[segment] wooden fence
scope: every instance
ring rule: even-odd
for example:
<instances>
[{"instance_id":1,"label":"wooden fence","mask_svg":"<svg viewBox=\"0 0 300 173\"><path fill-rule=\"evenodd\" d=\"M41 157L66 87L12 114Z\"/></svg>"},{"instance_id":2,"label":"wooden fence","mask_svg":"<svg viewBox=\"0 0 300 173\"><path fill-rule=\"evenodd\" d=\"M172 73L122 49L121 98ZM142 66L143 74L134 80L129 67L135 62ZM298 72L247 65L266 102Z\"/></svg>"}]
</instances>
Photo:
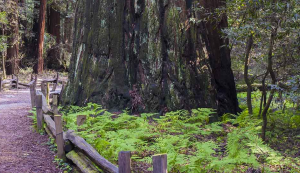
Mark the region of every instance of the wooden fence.
<instances>
[{"instance_id":1,"label":"wooden fence","mask_svg":"<svg viewBox=\"0 0 300 173\"><path fill-rule=\"evenodd\" d=\"M53 81L45 81L41 83L47 85L46 89L42 89L42 92L38 92L36 89L36 79L30 83L31 99L32 107L36 107L37 117L37 124L38 130L43 130L43 126L45 131L52 137L54 138L57 145L57 156L60 158L65 160L67 158L73 162L83 173L95 173L100 171L93 165L95 165L101 169L105 172L112 173L130 173L134 170L131 169L131 151L121 151L118 156L118 167L110 162L99 154L95 149L82 138L75 133L71 130L63 131L62 116L58 114L57 108L59 100L60 93L55 91L55 89L52 89L53 95L52 103L52 108L48 109L43 107L47 107L50 99L49 85L46 84ZM166 154L162 155L157 155L153 156L153 173L167 173L167 155ZM79 126L83 124L86 118L86 115L81 115L77 117L77 125ZM50 112L53 116L46 114ZM45 126L42 125L45 123Z\"/></svg>"},{"instance_id":2,"label":"wooden fence","mask_svg":"<svg viewBox=\"0 0 300 173\"><path fill-rule=\"evenodd\" d=\"M11 79L7 79L3 80L1 76L0 79L0 91L1 91L5 88L10 89L12 88L21 89L19 88L24 89L29 88L32 83L32 82L36 81L38 82L35 82L35 85L42 85L42 83L51 83L53 84L53 88L50 92L50 94L57 92L56 89L59 82L62 83L66 82L65 81L59 80L59 73L57 73L56 77L53 79L48 79L42 80L44 79L39 79L38 80L37 75L31 75L31 82L27 84L28 83L23 83L19 81L19 79L18 75L11 75Z\"/></svg>"}]
</instances>

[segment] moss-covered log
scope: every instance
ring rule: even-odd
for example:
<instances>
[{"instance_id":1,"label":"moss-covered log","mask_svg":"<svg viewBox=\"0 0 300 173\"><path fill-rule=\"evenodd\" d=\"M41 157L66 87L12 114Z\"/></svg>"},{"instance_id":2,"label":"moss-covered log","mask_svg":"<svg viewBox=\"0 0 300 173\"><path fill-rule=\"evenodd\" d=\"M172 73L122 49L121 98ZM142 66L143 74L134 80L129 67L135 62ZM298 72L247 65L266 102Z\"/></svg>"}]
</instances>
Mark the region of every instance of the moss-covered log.
<instances>
[{"instance_id":1,"label":"moss-covered log","mask_svg":"<svg viewBox=\"0 0 300 173\"><path fill-rule=\"evenodd\" d=\"M63 96L63 104L69 104L84 105L89 102L98 103L109 109L117 110L129 108L133 111L163 111L181 109L189 109L197 107L213 107L210 88L210 77L200 37L197 26L190 22L190 18L194 17L190 10L193 1L177 0L156 0L132 0L122 1L100 0L78 1L75 19L73 53L70 66L69 82Z\"/></svg>"},{"instance_id":2,"label":"moss-covered log","mask_svg":"<svg viewBox=\"0 0 300 173\"><path fill-rule=\"evenodd\" d=\"M81 153L77 151L77 152L73 150L74 151L69 152L66 156L68 159L72 160L73 163L79 168L82 173L100 173L100 171L98 171L96 167L93 164L92 165L90 160L84 156L85 155Z\"/></svg>"}]
</instances>

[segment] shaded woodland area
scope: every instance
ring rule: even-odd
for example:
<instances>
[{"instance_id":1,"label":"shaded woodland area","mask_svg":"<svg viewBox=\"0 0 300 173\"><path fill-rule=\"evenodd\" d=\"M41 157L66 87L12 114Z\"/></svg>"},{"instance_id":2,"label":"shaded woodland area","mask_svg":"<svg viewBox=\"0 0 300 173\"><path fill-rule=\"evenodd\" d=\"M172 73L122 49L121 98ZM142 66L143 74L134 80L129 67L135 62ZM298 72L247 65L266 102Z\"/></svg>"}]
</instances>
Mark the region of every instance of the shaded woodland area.
<instances>
[{"instance_id":1,"label":"shaded woodland area","mask_svg":"<svg viewBox=\"0 0 300 173\"><path fill-rule=\"evenodd\" d=\"M65 117L65 127L76 131L110 161L116 161L115 151L137 150L138 161L134 162L137 170L141 163L147 168L147 157L155 152L177 153L171 158L169 171L178 172L216 171L225 172L224 165L230 165L230 171L242 171L241 165L248 165L246 170L263 172L265 162L271 171L278 170L291 172L300 170L299 156L300 138L300 36L299 32L300 20L300 2L296 0L116 0L0 0L0 25L1 77L6 80L9 75L43 74L49 71L59 72L69 77L60 99L61 112ZM136 136L126 149L112 133L134 133L134 130L152 133L147 136ZM86 114L90 117L82 129L72 129L76 115ZM169 138L173 146L180 145L173 150L161 149L157 146L152 146L153 142ZM207 151L206 155L198 155L192 160L193 151ZM286 146L280 148L275 145L283 145L276 136L285 137ZM261 141L254 146L267 147L257 151L253 147L253 141ZM195 169L199 163L206 165L203 169ZM277 154L288 160L277 161ZM96 133L98 137L91 137L89 133ZM223 164L214 158L226 160ZM99 122L110 124L111 129ZM147 130L140 128L139 123L143 124ZM189 142L180 144L180 140ZM162 148L166 146L168 142L164 142ZM241 153L232 153L238 149ZM139 140L147 144L141 145ZM131 122L132 126L124 125ZM251 142L239 143L244 140ZM236 141L231 137L236 135Z\"/></svg>"}]
</instances>

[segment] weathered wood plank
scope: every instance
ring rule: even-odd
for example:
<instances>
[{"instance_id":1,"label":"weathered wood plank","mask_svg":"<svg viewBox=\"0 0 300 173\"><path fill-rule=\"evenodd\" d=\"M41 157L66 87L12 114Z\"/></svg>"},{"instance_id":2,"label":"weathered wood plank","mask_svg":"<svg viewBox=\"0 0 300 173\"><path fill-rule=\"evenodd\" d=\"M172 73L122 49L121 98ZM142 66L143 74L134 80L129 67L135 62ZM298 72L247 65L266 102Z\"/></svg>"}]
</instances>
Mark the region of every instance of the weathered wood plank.
<instances>
[{"instance_id":1,"label":"weathered wood plank","mask_svg":"<svg viewBox=\"0 0 300 173\"><path fill-rule=\"evenodd\" d=\"M165 154L161 155L154 155L152 159L153 159L153 173L167 173L167 155Z\"/></svg>"},{"instance_id":2,"label":"weathered wood plank","mask_svg":"<svg viewBox=\"0 0 300 173\"><path fill-rule=\"evenodd\" d=\"M86 154L96 165L104 171L106 172L113 173L118 173L118 168L103 157L89 144L82 138L76 135L74 132L75 131L67 131L66 134L66 138L71 141L74 145Z\"/></svg>"},{"instance_id":3,"label":"weathered wood plank","mask_svg":"<svg viewBox=\"0 0 300 173\"><path fill-rule=\"evenodd\" d=\"M62 91L59 90L55 91L50 91L49 96L50 94L50 98L54 95L58 95L59 96L61 92Z\"/></svg>"},{"instance_id":4,"label":"weathered wood plank","mask_svg":"<svg viewBox=\"0 0 300 173\"><path fill-rule=\"evenodd\" d=\"M16 88L18 91L19 85L19 78L17 74L16 79Z\"/></svg>"},{"instance_id":5,"label":"weathered wood plank","mask_svg":"<svg viewBox=\"0 0 300 173\"><path fill-rule=\"evenodd\" d=\"M131 152L129 151L120 151L118 157L119 173L131 173Z\"/></svg>"},{"instance_id":6,"label":"weathered wood plank","mask_svg":"<svg viewBox=\"0 0 300 173\"><path fill-rule=\"evenodd\" d=\"M43 103L43 104L42 108L44 113L46 113L51 112L51 108L50 107L47 103L46 98L42 93L41 91L36 90L36 95L42 95Z\"/></svg>"},{"instance_id":7,"label":"weathered wood plank","mask_svg":"<svg viewBox=\"0 0 300 173\"><path fill-rule=\"evenodd\" d=\"M56 132L56 138L57 150L57 154L58 158L66 160L65 159L64 142L63 136L62 119L61 115L55 115L54 117Z\"/></svg>"},{"instance_id":8,"label":"weathered wood plank","mask_svg":"<svg viewBox=\"0 0 300 173\"><path fill-rule=\"evenodd\" d=\"M6 79L2 81L2 85L5 84L11 84L11 83L16 81L16 79Z\"/></svg>"},{"instance_id":9,"label":"weathered wood plank","mask_svg":"<svg viewBox=\"0 0 300 173\"><path fill-rule=\"evenodd\" d=\"M54 137L56 137L56 132L55 123L51 117L49 115L45 114L44 115L44 120L47 125L48 128ZM64 132L63 135L64 140L66 140L66 135Z\"/></svg>"},{"instance_id":10,"label":"weathered wood plank","mask_svg":"<svg viewBox=\"0 0 300 173\"><path fill-rule=\"evenodd\" d=\"M46 85L46 96L45 94L47 103L49 106L50 100L49 95L50 91L50 87L48 82Z\"/></svg>"},{"instance_id":11,"label":"weathered wood plank","mask_svg":"<svg viewBox=\"0 0 300 173\"><path fill-rule=\"evenodd\" d=\"M55 91L57 87L59 80L59 73L57 72L56 82L55 80L53 87L51 91Z\"/></svg>"},{"instance_id":12,"label":"weathered wood plank","mask_svg":"<svg viewBox=\"0 0 300 173\"><path fill-rule=\"evenodd\" d=\"M42 95L37 95L36 98L36 108L37 122L37 126L38 130L42 130L43 128L43 113L42 106L43 104Z\"/></svg>"},{"instance_id":13,"label":"weathered wood plank","mask_svg":"<svg viewBox=\"0 0 300 173\"><path fill-rule=\"evenodd\" d=\"M18 84L21 86L28 87L30 87L30 83L28 84L23 83L19 82Z\"/></svg>"},{"instance_id":14,"label":"weathered wood plank","mask_svg":"<svg viewBox=\"0 0 300 173\"><path fill-rule=\"evenodd\" d=\"M34 108L36 104L35 100L36 96L36 93L35 88L33 83L31 84L30 85L30 90L31 102L32 108Z\"/></svg>"},{"instance_id":15,"label":"weathered wood plank","mask_svg":"<svg viewBox=\"0 0 300 173\"><path fill-rule=\"evenodd\" d=\"M66 155L68 159L72 160L73 163L79 168L82 173L98 173L101 172L97 170L94 165L92 165L88 159L81 153L77 151L77 152L73 150L73 151L70 152Z\"/></svg>"},{"instance_id":16,"label":"weathered wood plank","mask_svg":"<svg viewBox=\"0 0 300 173\"><path fill-rule=\"evenodd\" d=\"M47 125L46 124L45 129L46 132L51 138L55 139L55 137L52 133L50 129L49 129Z\"/></svg>"},{"instance_id":17,"label":"weathered wood plank","mask_svg":"<svg viewBox=\"0 0 300 173\"><path fill-rule=\"evenodd\" d=\"M0 93L2 90L2 78L0 76Z\"/></svg>"},{"instance_id":18,"label":"weathered wood plank","mask_svg":"<svg viewBox=\"0 0 300 173\"><path fill-rule=\"evenodd\" d=\"M47 93L46 88L46 83L42 82L41 85L41 91L46 98L46 91Z\"/></svg>"},{"instance_id":19,"label":"weathered wood plank","mask_svg":"<svg viewBox=\"0 0 300 173\"><path fill-rule=\"evenodd\" d=\"M52 110L55 115L58 114L58 96L56 95L54 95L52 101Z\"/></svg>"}]
</instances>

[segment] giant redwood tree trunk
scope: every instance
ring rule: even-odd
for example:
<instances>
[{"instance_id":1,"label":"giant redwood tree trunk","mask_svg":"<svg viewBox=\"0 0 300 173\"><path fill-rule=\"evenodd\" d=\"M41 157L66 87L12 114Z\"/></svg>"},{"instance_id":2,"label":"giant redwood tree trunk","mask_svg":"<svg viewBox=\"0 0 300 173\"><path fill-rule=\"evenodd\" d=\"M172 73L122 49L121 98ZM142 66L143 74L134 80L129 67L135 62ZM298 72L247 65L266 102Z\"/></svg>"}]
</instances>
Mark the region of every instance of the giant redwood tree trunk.
<instances>
[{"instance_id":1,"label":"giant redwood tree trunk","mask_svg":"<svg viewBox=\"0 0 300 173\"><path fill-rule=\"evenodd\" d=\"M205 43L209 58L210 65L212 70L212 76L213 84L216 90L216 98L218 110L218 114L222 115L225 113L229 113L236 114L239 110L236 90L233 73L231 67L231 61L230 54L229 43L228 39L222 37L222 29L228 27L227 17L225 13L220 16L216 14L216 9L220 8L225 7L226 0L199 0L199 5L203 7L204 11L200 11L198 17L204 22L201 22L201 31L203 39Z\"/></svg>"},{"instance_id":2,"label":"giant redwood tree trunk","mask_svg":"<svg viewBox=\"0 0 300 173\"><path fill-rule=\"evenodd\" d=\"M43 72L44 61L43 56L44 37L45 27L45 20L46 12L47 0L40 0L40 8L39 19L38 36L38 41L37 56L37 60L38 60L36 68L36 73L38 73L38 74Z\"/></svg>"},{"instance_id":3,"label":"giant redwood tree trunk","mask_svg":"<svg viewBox=\"0 0 300 173\"><path fill-rule=\"evenodd\" d=\"M6 74L8 75L17 74L19 69L19 44L18 33L19 35L18 15L18 0L12 0L7 2L8 4L8 9L7 14L8 12L8 18L9 24L7 28L7 32L6 33L8 37L7 42L8 43L6 63L5 62L6 70Z\"/></svg>"},{"instance_id":4,"label":"giant redwood tree trunk","mask_svg":"<svg viewBox=\"0 0 300 173\"><path fill-rule=\"evenodd\" d=\"M164 111L180 109L189 109L199 107L211 107L213 103L211 99L209 76L197 26L189 22L189 17L195 17L189 12L192 4L192 0L156 0L129 0L123 1L101 0L77 1L74 29L74 36L73 53L70 66L69 81L63 96L63 104L72 104L83 105L89 102L98 103L109 109L117 110L129 108L133 111Z\"/></svg>"}]
</instances>

